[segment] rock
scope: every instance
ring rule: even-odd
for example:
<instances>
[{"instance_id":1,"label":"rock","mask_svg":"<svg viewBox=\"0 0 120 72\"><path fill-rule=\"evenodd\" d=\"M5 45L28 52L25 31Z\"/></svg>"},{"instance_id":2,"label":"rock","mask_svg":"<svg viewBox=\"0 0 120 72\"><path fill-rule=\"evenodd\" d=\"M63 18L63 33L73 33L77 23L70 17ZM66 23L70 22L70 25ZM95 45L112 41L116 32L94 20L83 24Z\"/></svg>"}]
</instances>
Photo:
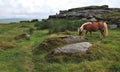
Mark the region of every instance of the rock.
<instances>
[{"instance_id":1,"label":"rock","mask_svg":"<svg viewBox=\"0 0 120 72\"><path fill-rule=\"evenodd\" d=\"M76 19L89 18L95 17L96 15L101 14L110 13L115 12L119 12L120 10L119 8L108 8L108 5L104 5L102 6L90 6L86 7L74 8L68 10L60 11L60 13L55 15L50 15L48 19L62 19L60 18L69 19Z\"/></svg>"},{"instance_id":2,"label":"rock","mask_svg":"<svg viewBox=\"0 0 120 72\"><path fill-rule=\"evenodd\" d=\"M85 22L89 21L88 20L87 18L82 18L81 20Z\"/></svg>"},{"instance_id":3,"label":"rock","mask_svg":"<svg viewBox=\"0 0 120 72\"><path fill-rule=\"evenodd\" d=\"M87 10L92 9L90 10L99 9L108 9L108 5L104 5L102 6L90 6L77 8L70 9L67 11L75 11L82 10L80 11L84 10Z\"/></svg>"},{"instance_id":4,"label":"rock","mask_svg":"<svg viewBox=\"0 0 120 72\"><path fill-rule=\"evenodd\" d=\"M103 20L101 21L106 21L112 24L116 24L118 28L119 26L120 28L120 22L119 21L120 17L119 19L120 12L120 8L109 8L108 5L104 5L102 6L90 6L84 7L74 8L67 10L60 11L59 14L54 15L50 15L48 19L48 20L53 19L73 19L77 20L75 19L86 21L84 22L91 21L99 21Z\"/></svg>"},{"instance_id":5,"label":"rock","mask_svg":"<svg viewBox=\"0 0 120 72\"><path fill-rule=\"evenodd\" d=\"M81 52L86 52L91 45L92 47L92 44L88 42L80 42L82 43L77 43L68 45L58 48L54 50L54 54L66 53L64 54L68 53L72 53Z\"/></svg>"},{"instance_id":6,"label":"rock","mask_svg":"<svg viewBox=\"0 0 120 72\"><path fill-rule=\"evenodd\" d=\"M16 40L24 39L29 40L30 40L30 35L26 34L19 34L21 35L17 35L17 36L13 38Z\"/></svg>"},{"instance_id":7,"label":"rock","mask_svg":"<svg viewBox=\"0 0 120 72\"><path fill-rule=\"evenodd\" d=\"M118 27L120 28L120 18L117 22Z\"/></svg>"},{"instance_id":8,"label":"rock","mask_svg":"<svg viewBox=\"0 0 120 72\"><path fill-rule=\"evenodd\" d=\"M24 38L27 40L30 40L30 35L28 34L26 34Z\"/></svg>"},{"instance_id":9,"label":"rock","mask_svg":"<svg viewBox=\"0 0 120 72\"><path fill-rule=\"evenodd\" d=\"M113 24L114 25L109 25L109 28L112 29L116 29L117 27L117 25Z\"/></svg>"},{"instance_id":10,"label":"rock","mask_svg":"<svg viewBox=\"0 0 120 72\"><path fill-rule=\"evenodd\" d=\"M96 18L92 18L88 20L94 22L98 20Z\"/></svg>"},{"instance_id":11,"label":"rock","mask_svg":"<svg viewBox=\"0 0 120 72\"><path fill-rule=\"evenodd\" d=\"M83 40L86 40L78 36L69 36L67 37L62 39L68 44L75 43L79 42Z\"/></svg>"},{"instance_id":12,"label":"rock","mask_svg":"<svg viewBox=\"0 0 120 72\"><path fill-rule=\"evenodd\" d=\"M81 20L85 22L90 22L88 21L93 22L99 21L97 19L93 17L93 18L88 19L86 18L82 18Z\"/></svg>"},{"instance_id":13,"label":"rock","mask_svg":"<svg viewBox=\"0 0 120 72\"><path fill-rule=\"evenodd\" d=\"M46 39L37 46L34 50L35 53L37 53L41 52L41 49L43 53L46 52L50 52L59 47L65 46L66 45L80 42L84 40L87 40L78 36L62 35L54 35L50 36L50 37Z\"/></svg>"},{"instance_id":14,"label":"rock","mask_svg":"<svg viewBox=\"0 0 120 72\"><path fill-rule=\"evenodd\" d=\"M52 39L50 40L55 39L60 39L66 43L66 44L70 44L79 42L83 40L87 40L86 39L79 37L81 36L77 36L65 35L61 35L62 33L60 35L58 34L59 35L54 35L54 34L49 37L48 39Z\"/></svg>"}]
</instances>

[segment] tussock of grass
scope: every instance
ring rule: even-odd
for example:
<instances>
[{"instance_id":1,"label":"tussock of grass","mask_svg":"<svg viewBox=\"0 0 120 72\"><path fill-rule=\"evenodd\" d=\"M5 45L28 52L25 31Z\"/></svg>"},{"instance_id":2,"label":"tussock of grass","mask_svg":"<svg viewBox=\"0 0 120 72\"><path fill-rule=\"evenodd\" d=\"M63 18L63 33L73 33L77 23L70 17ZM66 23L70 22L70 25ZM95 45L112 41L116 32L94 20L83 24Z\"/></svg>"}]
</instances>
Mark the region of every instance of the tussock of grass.
<instances>
[{"instance_id":1,"label":"tussock of grass","mask_svg":"<svg viewBox=\"0 0 120 72\"><path fill-rule=\"evenodd\" d=\"M15 44L14 46L13 44L9 42L4 42L6 43L1 43L0 45L0 49L5 50L11 49L15 48Z\"/></svg>"},{"instance_id":2,"label":"tussock of grass","mask_svg":"<svg viewBox=\"0 0 120 72\"><path fill-rule=\"evenodd\" d=\"M66 44L60 37L51 37L45 40L41 43L33 50L34 54L38 54L42 52L42 53L47 52L49 52L58 47L62 46Z\"/></svg>"}]
</instances>

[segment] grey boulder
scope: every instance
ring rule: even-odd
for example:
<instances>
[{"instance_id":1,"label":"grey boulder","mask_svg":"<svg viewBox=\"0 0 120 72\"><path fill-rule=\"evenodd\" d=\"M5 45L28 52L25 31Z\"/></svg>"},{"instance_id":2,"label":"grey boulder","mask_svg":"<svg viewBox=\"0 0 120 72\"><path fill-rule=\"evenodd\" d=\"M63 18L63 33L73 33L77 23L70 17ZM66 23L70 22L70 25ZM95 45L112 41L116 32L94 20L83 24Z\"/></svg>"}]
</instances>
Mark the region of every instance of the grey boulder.
<instances>
[{"instance_id":1,"label":"grey boulder","mask_svg":"<svg viewBox=\"0 0 120 72\"><path fill-rule=\"evenodd\" d=\"M92 47L92 44L88 42L80 42L82 43L77 43L63 46L63 47L58 48L54 50L54 54L66 53L64 54L68 53L72 53L81 52L86 52L91 45Z\"/></svg>"}]
</instances>

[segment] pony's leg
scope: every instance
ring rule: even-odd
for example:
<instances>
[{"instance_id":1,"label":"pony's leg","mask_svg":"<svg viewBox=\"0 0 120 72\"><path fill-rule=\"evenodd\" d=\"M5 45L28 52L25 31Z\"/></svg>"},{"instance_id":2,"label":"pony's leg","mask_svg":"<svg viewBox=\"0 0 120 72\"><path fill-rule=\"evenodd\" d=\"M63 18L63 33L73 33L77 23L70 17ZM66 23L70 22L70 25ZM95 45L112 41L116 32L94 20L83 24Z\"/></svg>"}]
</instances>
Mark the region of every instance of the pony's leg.
<instances>
[{"instance_id":1,"label":"pony's leg","mask_svg":"<svg viewBox=\"0 0 120 72\"><path fill-rule=\"evenodd\" d=\"M87 29L85 34L86 36L88 32Z\"/></svg>"},{"instance_id":2,"label":"pony's leg","mask_svg":"<svg viewBox=\"0 0 120 72\"><path fill-rule=\"evenodd\" d=\"M100 33L100 37L101 39L103 35L104 38L104 31L102 30L100 30L101 34Z\"/></svg>"},{"instance_id":3,"label":"pony's leg","mask_svg":"<svg viewBox=\"0 0 120 72\"><path fill-rule=\"evenodd\" d=\"M90 36L92 37L92 31L88 31L90 32Z\"/></svg>"}]
</instances>

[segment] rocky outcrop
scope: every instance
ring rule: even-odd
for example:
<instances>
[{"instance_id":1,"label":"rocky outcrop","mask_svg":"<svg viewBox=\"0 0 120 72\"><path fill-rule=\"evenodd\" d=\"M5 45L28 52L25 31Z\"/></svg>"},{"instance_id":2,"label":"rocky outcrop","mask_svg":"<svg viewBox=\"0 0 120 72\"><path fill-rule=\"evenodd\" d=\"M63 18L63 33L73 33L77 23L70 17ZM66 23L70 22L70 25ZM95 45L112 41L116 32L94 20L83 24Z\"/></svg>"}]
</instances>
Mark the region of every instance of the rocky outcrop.
<instances>
[{"instance_id":1,"label":"rocky outcrop","mask_svg":"<svg viewBox=\"0 0 120 72\"><path fill-rule=\"evenodd\" d=\"M95 17L96 17L97 14L102 14L115 12L119 12L120 10L119 8L108 8L108 6L106 5L102 5L104 6L91 6L85 7L75 8L63 11L60 11L60 13L55 15L50 15L48 19L60 19L64 18L69 19L80 19L85 18L89 19Z\"/></svg>"},{"instance_id":2,"label":"rocky outcrop","mask_svg":"<svg viewBox=\"0 0 120 72\"><path fill-rule=\"evenodd\" d=\"M120 8L109 8L108 5L105 5L101 6L93 6L83 7L70 9L68 10L60 11L60 13L55 15L50 15L48 19L48 20L53 19L78 19L86 22L89 21L97 21L102 20L106 21L110 23L114 23L118 25L119 27L120 25ZM117 17L118 15L118 18L117 19L109 18L112 16L113 16L112 13L114 14L118 13ZM109 19L106 19L106 16L105 15L107 14L112 15L109 17L107 17ZM100 16L104 16L104 17L100 17Z\"/></svg>"}]
</instances>

